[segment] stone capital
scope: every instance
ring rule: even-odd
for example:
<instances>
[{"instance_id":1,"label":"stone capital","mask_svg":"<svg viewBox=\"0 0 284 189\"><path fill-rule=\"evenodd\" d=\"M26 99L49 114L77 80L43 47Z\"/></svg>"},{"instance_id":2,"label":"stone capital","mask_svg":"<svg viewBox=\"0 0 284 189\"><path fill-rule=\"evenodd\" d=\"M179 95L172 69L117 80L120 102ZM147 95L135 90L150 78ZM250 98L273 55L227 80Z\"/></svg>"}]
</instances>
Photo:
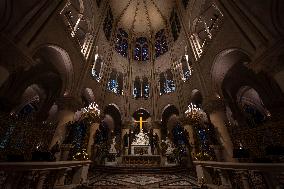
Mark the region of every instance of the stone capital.
<instances>
[{"instance_id":1,"label":"stone capital","mask_svg":"<svg viewBox=\"0 0 284 189\"><path fill-rule=\"evenodd\" d=\"M58 105L59 110L68 110L75 111L81 109L83 106L82 102L77 98L73 97L61 97L56 100L56 104Z\"/></svg>"},{"instance_id":2,"label":"stone capital","mask_svg":"<svg viewBox=\"0 0 284 189\"><path fill-rule=\"evenodd\" d=\"M223 111L225 112L226 110L225 101L221 99L213 99L206 101L203 105L202 107L205 112L210 114L218 111Z\"/></svg>"}]
</instances>

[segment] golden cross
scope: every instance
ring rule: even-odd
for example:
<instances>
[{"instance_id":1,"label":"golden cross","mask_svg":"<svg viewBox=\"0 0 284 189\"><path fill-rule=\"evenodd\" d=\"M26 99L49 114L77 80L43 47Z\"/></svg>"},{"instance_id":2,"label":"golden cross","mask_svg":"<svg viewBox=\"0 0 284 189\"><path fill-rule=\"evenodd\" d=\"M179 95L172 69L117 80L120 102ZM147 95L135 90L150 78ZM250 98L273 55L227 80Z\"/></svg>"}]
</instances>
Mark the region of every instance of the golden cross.
<instances>
[{"instance_id":1,"label":"golden cross","mask_svg":"<svg viewBox=\"0 0 284 189\"><path fill-rule=\"evenodd\" d=\"M148 121L143 121L143 119L144 118L140 117L139 121L133 121L136 123L140 123L140 130L142 130L142 128L143 122L147 122Z\"/></svg>"}]
</instances>

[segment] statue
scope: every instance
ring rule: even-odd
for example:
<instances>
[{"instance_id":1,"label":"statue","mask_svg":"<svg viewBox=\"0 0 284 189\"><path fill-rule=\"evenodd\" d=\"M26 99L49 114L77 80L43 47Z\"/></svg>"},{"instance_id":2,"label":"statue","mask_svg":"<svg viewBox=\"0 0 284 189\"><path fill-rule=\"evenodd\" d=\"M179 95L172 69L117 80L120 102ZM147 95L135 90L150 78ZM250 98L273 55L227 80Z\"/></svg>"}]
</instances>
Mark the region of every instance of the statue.
<instances>
[{"instance_id":1,"label":"statue","mask_svg":"<svg viewBox=\"0 0 284 189\"><path fill-rule=\"evenodd\" d=\"M134 136L136 137L132 143L132 145L149 145L149 138L143 131L143 129L141 129L139 133Z\"/></svg>"},{"instance_id":2,"label":"statue","mask_svg":"<svg viewBox=\"0 0 284 189\"><path fill-rule=\"evenodd\" d=\"M154 151L153 149L154 153L155 154L159 154L159 137L157 133L155 133L153 139L153 145Z\"/></svg>"},{"instance_id":3,"label":"statue","mask_svg":"<svg viewBox=\"0 0 284 189\"><path fill-rule=\"evenodd\" d=\"M124 147L128 147L129 141L129 135L126 131L126 133L123 137L123 141L124 143L123 142Z\"/></svg>"},{"instance_id":4,"label":"statue","mask_svg":"<svg viewBox=\"0 0 284 189\"><path fill-rule=\"evenodd\" d=\"M56 158L55 157L56 153L59 153L60 152L60 148L58 140L52 147L50 151L51 155L51 158L55 160Z\"/></svg>"},{"instance_id":5,"label":"statue","mask_svg":"<svg viewBox=\"0 0 284 189\"><path fill-rule=\"evenodd\" d=\"M116 138L115 136L112 140L111 146L109 152L109 153L116 154L117 152L116 147L115 149L116 142Z\"/></svg>"}]
</instances>

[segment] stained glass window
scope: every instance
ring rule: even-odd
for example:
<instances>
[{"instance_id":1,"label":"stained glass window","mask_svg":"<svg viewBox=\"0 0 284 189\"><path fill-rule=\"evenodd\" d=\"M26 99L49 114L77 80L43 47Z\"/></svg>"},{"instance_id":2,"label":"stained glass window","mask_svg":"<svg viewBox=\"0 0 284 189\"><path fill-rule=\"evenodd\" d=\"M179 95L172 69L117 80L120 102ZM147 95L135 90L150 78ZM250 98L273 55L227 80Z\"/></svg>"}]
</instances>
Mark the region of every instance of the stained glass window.
<instances>
[{"instance_id":1,"label":"stained glass window","mask_svg":"<svg viewBox=\"0 0 284 189\"><path fill-rule=\"evenodd\" d=\"M118 94L122 95L123 93L123 74L121 73L116 74L118 75L117 80L117 86L118 84L117 89L117 94Z\"/></svg>"},{"instance_id":2,"label":"stained glass window","mask_svg":"<svg viewBox=\"0 0 284 189\"><path fill-rule=\"evenodd\" d=\"M160 30L160 31L156 33L155 38L155 54L156 52L155 56L158 57L168 51L167 39L165 34L165 30L164 29Z\"/></svg>"},{"instance_id":3,"label":"stained glass window","mask_svg":"<svg viewBox=\"0 0 284 189\"><path fill-rule=\"evenodd\" d=\"M177 13L173 10L171 14L170 21L171 25L171 29L174 40L175 41L177 40L181 29L181 26Z\"/></svg>"},{"instance_id":4,"label":"stained glass window","mask_svg":"<svg viewBox=\"0 0 284 189\"><path fill-rule=\"evenodd\" d=\"M149 90L150 86L149 85L148 78L144 77L143 80L142 87L143 91L142 92L143 94L142 95L144 99L150 98L149 97Z\"/></svg>"},{"instance_id":5,"label":"stained glass window","mask_svg":"<svg viewBox=\"0 0 284 189\"><path fill-rule=\"evenodd\" d=\"M144 79L142 80L138 77L136 77L134 83L133 91L133 95L135 99L142 98L146 99L149 98L149 91L150 87L149 85L148 78L146 77L142 78Z\"/></svg>"},{"instance_id":6,"label":"stained glass window","mask_svg":"<svg viewBox=\"0 0 284 189\"><path fill-rule=\"evenodd\" d=\"M167 71L160 74L160 95L170 93L175 91L175 84L173 79L173 75L171 71L169 70L167 70Z\"/></svg>"},{"instance_id":7,"label":"stained glass window","mask_svg":"<svg viewBox=\"0 0 284 189\"><path fill-rule=\"evenodd\" d=\"M139 77L136 77L134 82L133 93L134 98L137 99L141 96L141 83Z\"/></svg>"},{"instance_id":8,"label":"stained glass window","mask_svg":"<svg viewBox=\"0 0 284 189\"><path fill-rule=\"evenodd\" d=\"M113 16L110 6L108 9L107 15L104 21L103 28L105 35L108 41L110 39L112 30L113 22Z\"/></svg>"},{"instance_id":9,"label":"stained glass window","mask_svg":"<svg viewBox=\"0 0 284 189\"><path fill-rule=\"evenodd\" d=\"M143 37L140 37L136 39L136 44L134 50L134 59L140 61L144 61L149 60L149 50L147 38Z\"/></svg>"},{"instance_id":10,"label":"stained glass window","mask_svg":"<svg viewBox=\"0 0 284 189\"><path fill-rule=\"evenodd\" d=\"M116 42L115 48L118 53L125 57L127 57L128 53L128 35L123 29L119 28L117 33Z\"/></svg>"},{"instance_id":11,"label":"stained glass window","mask_svg":"<svg viewBox=\"0 0 284 189\"><path fill-rule=\"evenodd\" d=\"M92 71L92 75L94 79L95 78L97 81L101 81L100 80L102 77L102 72L103 62L101 58L101 57L98 56L95 61L93 65Z\"/></svg>"},{"instance_id":12,"label":"stained glass window","mask_svg":"<svg viewBox=\"0 0 284 189\"><path fill-rule=\"evenodd\" d=\"M116 72L118 71L113 70L110 76L109 80L107 84L107 89L112 92L118 94L123 94L123 74L121 73Z\"/></svg>"},{"instance_id":13,"label":"stained glass window","mask_svg":"<svg viewBox=\"0 0 284 189\"><path fill-rule=\"evenodd\" d=\"M111 92L117 93L118 84L116 80L114 79L110 79L108 83L108 87L107 85L108 90L113 91Z\"/></svg>"},{"instance_id":14,"label":"stained glass window","mask_svg":"<svg viewBox=\"0 0 284 189\"><path fill-rule=\"evenodd\" d=\"M191 66L191 62L188 62L185 56L183 56L181 60L181 64L182 70L181 69L182 73L182 80L185 81L189 79L192 73Z\"/></svg>"}]
</instances>

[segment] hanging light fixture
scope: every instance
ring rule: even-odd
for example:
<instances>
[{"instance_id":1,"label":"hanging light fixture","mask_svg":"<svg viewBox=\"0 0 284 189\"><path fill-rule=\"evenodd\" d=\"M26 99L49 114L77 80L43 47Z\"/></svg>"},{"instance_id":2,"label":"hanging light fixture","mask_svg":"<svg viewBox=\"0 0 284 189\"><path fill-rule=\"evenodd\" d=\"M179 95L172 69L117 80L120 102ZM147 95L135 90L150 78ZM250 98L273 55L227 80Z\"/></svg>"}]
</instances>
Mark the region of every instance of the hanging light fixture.
<instances>
[{"instance_id":1,"label":"hanging light fixture","mask_svg":"<svg viewBox=\"0 0 284 189\"><path fill-rule=\"evenodd\" d=\"M201 109L194 104L192 103L191 102L188 106L188 108L185 112L186 119L190 121L191 122L199 122L202 116Z\"/></svg>"}]
</instances>

